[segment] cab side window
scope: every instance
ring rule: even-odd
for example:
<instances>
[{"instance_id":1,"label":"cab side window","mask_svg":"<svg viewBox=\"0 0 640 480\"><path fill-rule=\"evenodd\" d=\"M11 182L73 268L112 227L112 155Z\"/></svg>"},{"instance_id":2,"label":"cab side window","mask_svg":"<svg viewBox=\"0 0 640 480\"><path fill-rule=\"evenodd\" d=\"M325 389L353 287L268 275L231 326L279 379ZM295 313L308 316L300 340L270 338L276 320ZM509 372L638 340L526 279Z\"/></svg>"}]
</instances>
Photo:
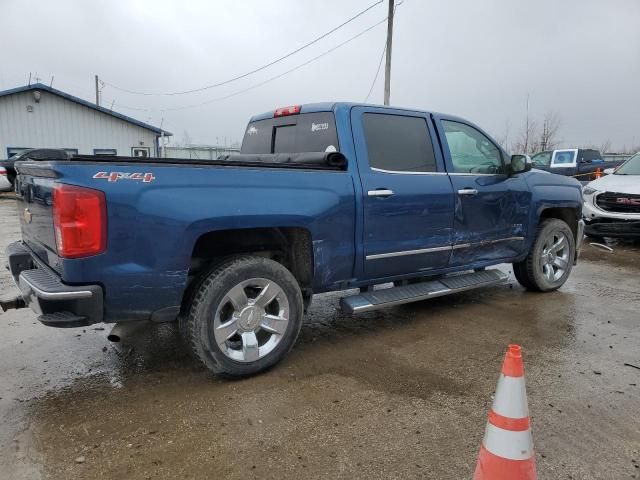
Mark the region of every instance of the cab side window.
<instances>
[{"instance_id":1,"label":"cab side window","mask_svg":"<svg viewBox=\"0 0 640 480\"><path fill-rule=\"evenodd\" d=\"M497 146L485 135L476 129L468 125L456 121L443 120L442 123L444 127L446 139L449 149L455 173L482 174L500 174L504 173L504 166L501 153Z\"/></svg>"}]
</instances>

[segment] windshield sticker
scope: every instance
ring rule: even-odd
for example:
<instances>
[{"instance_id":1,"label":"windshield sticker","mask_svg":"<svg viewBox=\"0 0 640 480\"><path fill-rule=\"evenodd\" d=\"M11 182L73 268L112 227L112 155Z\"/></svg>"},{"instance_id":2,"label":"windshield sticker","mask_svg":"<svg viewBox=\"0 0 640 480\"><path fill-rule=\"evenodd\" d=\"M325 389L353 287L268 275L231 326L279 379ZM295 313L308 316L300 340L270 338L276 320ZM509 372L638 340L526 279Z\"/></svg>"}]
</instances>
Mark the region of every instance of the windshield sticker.
<instances>
[{"instance_id":1,"label":"windshield sticker","mask_svg":"<svg viewBox=\"0 0 640 480\"><path fill-rule=\"evenodd\" d=\"M315 124L317 123L312 123L311 126L311 131L314 132L324 130L328 130L329 128L329 124L327 123L321 123Z\"/></svg>"},{"instance_id":2,"label":"windshield sticker","mask_svg":"<svg viewBox=\"0 0 640 480\"><path fill-rule=\"evenodd\" d=\"M254 135L258 133L258 131L256 127L252 126L248 128L247 133L249 136Z\"/></svg>"},{"instance_id":3,"label":"windshield sticker","mask_svg":"<svg viewBox=\"0 0 640 480\"><path fill-rule=\"evenodd\" d=\"M149 183L155 180L157 178L151 173L140 173L106 172L97 172L93 177L93 179L105 179L109 182L116 182L119 180L135 180L137 181L142 180L143 183Z\"/></svg>"}]
</instances>

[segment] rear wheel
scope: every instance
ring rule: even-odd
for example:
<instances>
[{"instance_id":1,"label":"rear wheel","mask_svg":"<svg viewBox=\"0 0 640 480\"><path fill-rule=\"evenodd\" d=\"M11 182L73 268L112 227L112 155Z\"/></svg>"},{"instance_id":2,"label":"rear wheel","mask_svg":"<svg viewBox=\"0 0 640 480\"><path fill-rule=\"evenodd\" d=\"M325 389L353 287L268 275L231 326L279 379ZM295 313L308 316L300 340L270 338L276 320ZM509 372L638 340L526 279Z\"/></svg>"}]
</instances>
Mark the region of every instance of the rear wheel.
<instances>
[{"instance_id":1,"label":"rear wheel","mask_svg":"<svg viewBox=\"0 0 640 480\"><path fill-rule=\"evenodd\" d=\"M561 287L566 281L572 269L575 252L575 242L572 230L564 221L557 219L546 219L539 226L537 236L529 254L524 261L513 264L515 277L527 289L545 292L552 291Z\"/></svg>"},{"instance_id":2,"label":"rear wheel","mask_svg":"<svg viewBox=\"0 0 640 480\"><path fill-rule=\"evenodd\" d=\"M294 344L302 325L303 309L302 295L296 279L284 266L272 260L260 257L248 256L230 259L220 264L207 274L194 295L186 321L187 337L192 351L211 372L230 377L240 377L256 374L272 366L284 358Z\"/></svg>"}]
</instances>

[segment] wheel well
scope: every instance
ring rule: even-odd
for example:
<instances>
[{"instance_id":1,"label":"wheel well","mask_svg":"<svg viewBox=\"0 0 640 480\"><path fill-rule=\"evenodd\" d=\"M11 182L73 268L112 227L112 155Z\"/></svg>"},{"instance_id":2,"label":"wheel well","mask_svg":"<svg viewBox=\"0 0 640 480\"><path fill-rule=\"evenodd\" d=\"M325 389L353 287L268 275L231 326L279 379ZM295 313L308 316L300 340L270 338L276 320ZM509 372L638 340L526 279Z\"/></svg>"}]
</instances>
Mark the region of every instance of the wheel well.
<instances>
[{"instance_id":1,"label":"wheel well","mask_svg":"<svg viewBox=\"0 0 640 480\"><path fill-rule=\"evenodd\" d=\"M276 261L289 269L297 280L304 295L310 297L313 272L313 260L311 234L306 229L294 227L275 227L273 228L261 228L239 229L209 232L199 237L194 246L190 262L188 277L188 285L183 300L183 308L185 302L190 296L190 292L200 275L222 258L239 254L250 254L269 258Z\"/></svg>"},{"instance_id":2,"label":"wheel well","mask_svg":"<svg viewBox=\"0 0 640 480\"><path fill-rule=\"evenodd\" d=\"M575 238L577 237L578 223L578 219L576 215L576 211L574 208L566 207L559 207L555 208L549 208L542 211L540 217L541 222L545 219L550 218L554 218L559 219L565 222L571 229L573 233Z\"/></svg>"}]
</instances>

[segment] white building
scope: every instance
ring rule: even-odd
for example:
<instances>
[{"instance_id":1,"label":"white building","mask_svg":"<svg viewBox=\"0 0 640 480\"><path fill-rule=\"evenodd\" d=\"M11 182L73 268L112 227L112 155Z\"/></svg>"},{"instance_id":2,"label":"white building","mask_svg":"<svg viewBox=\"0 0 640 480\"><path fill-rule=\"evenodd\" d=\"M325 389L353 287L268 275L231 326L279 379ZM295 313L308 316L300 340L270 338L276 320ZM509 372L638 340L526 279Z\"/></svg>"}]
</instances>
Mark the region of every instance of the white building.
<instances>
[{"instance_id":1,"label":"white building","mask_svg":"<svg viewBox=\"0 0 640 480\"><path fill-rule=\"evenodd\" d=\"M158 138L164 133L158 128L68 94L40 83L29 85L0 92L0 158L8 158L27 149L34 148L59 148L75 154L133 156L142 157L159 156L158 147ZM172 134L165 131L165 137Z\"/></svg>"}]
</instances>

